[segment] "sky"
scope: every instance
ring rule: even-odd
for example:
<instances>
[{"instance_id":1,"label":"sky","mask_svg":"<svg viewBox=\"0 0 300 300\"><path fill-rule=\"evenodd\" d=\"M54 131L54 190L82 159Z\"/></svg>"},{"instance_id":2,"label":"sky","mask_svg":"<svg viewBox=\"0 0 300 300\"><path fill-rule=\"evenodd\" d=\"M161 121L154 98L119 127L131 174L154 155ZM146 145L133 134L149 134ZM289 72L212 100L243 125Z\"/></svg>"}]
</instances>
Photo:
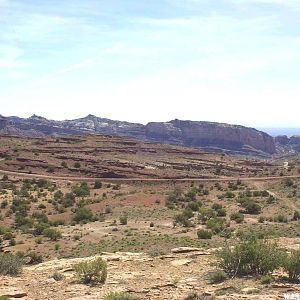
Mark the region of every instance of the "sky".
<instances>
[{"instance_id":1,"label":"sky","mask_svg":"<svg viewBox=\"0 0 300 300\"><path fill-rule=\"evenodd\" d=\"M0 114L6 116L15 115L26 117L35 114L54 119L70 119L92 114L100 117L144 123L151 121L166 121L174 119L213 121L238 124L255 127L300 127L299 109L300 105L300 0L57 0L0 0Z\"/></svg>"}]
</instances>

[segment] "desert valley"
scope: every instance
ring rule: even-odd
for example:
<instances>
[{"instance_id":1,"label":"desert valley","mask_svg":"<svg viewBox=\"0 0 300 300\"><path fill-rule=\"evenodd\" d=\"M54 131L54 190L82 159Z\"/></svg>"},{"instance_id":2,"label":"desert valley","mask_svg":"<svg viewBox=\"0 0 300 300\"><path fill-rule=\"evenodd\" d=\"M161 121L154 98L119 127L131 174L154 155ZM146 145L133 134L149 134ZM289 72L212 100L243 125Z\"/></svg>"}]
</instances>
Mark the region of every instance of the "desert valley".
<instances>
[{"instance_id":1,"label":"desert valley","mask_svg":"<svg viewBox=\"0 0 300 300\"><path fill-rule=\"evenodd\" d=\"M32 134L32 130L13 135L6 131L0 138L0 242L0 299L176 299L180 300L237 299L284 299L284 295L292 295L297 292L300 273L300 159L295 147L283 145L282 139L268 136L267 148L263 151L245 143L234 148L228 144L226 134L219 144L207 144L203 147L164 144L112 134L108 135L86 133L74 135ZM267 135L257 131L258 136Z\"/></svg>"}]
</instances>

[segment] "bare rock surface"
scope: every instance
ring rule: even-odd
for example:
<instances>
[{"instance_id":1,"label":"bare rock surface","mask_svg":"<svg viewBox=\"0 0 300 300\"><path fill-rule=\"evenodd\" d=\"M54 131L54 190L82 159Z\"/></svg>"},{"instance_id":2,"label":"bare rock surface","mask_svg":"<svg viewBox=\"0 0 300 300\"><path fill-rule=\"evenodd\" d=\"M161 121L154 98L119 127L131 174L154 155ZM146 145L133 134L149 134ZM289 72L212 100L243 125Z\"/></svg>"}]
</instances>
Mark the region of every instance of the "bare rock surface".
<instances>
[{"instance_id":1,"label":"bare rock surface","mask_svg":"<svg viewBox=\"0 0 300 300\"><path fill-rule=\"evenodd\" d=\"M207 282L207 273L214 270L214 263L213 258L210 254L196 256L192 259L189 258L188 248L178 248L173 255L163 257L151 257L142 253L104 253L101 257L108 262L108 277L105 284L93 286L85 285L78 282L73 269L74 264L83 261L88 261L100 256L81 258L53 260L45 262L35 266L24 267L22 275L18 277L0 277L0 296L7 295L12 299L34 300L45 299L55 299L59 300L66 299L83 299L100 300L111 291L124 291L135 295L140 299L159 300L163 299L182 300L191 293L206 294L209 299L227 299L231 300L244 299L256 299L269 300L282 299L284 292L296 290L296 286L279 284L266 288L254 280L244 281L237 279L231 279L220 284L212 285ZM64 278L60 281L56 281L51 277L55 272L63 274ZM190 251L201 251L196 248L189 248Z\"/></svg>"}]
</instances>

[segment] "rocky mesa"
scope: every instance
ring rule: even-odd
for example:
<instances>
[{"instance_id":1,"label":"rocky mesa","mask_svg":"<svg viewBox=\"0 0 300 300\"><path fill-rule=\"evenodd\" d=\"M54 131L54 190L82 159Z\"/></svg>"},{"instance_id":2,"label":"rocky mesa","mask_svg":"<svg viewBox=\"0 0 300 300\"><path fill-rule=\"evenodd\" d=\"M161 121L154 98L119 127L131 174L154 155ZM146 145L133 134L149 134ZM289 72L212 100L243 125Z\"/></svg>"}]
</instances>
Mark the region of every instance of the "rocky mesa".
<instances>
[{"instance_id":1,"label":"rocky mesa","mask_svg":"<svg viewBox=\"0 0 300 300\"><path fill-rule=\"evenodd\" d=\"M220 148L235 151L241 151L245 152L253 150L259 150L271 154L275 153L275 144L273 138L267 134L254 129L236 125L232 125L220 123L173 120L165 123L148 123L146 126L146 135L147 139L164 143L177 144L185 146L194 147Z\"/></svg>"},{"instance_id":2,"label":"rocky mesa","mask_svg":"<svg viewBox=\"0 0 300 300\"><path fill-rule=\"evenodd\" d=\"M221 123L197 121L184 121L176 119L168 122L151 122L145 125L136 123L132 123L101 118L91 115L81 118L72 120L56 121L34 115L30 118L8 117L1 116L0 121L0 134L13 134L23 136L67 135L76 134L98 134L124 136L132 137L140 140L177 145L199 148L216 149L227 150L232 152L251 153L263 152L269 154L273 154L276 150L274 138L265 133L252 128L237 125L233 125Z\"/></svg>"}]
</instances>

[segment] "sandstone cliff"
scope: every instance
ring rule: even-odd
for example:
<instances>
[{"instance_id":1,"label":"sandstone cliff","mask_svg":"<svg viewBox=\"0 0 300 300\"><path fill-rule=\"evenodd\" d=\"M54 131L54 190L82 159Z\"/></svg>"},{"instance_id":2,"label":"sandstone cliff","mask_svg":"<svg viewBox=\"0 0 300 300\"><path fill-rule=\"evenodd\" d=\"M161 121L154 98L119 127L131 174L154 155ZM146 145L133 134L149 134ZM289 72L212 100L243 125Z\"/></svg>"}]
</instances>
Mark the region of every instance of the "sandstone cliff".
<instances>
[{"instance_id":1,"label":"sandstone cliff","mask_svg":"<svg viewBox=\"0 0 300 300\"><path fill-rule=\"evenodd\" d=\"M255 129L241 126L218 123L174 120L169 122L152 122L145 125L136 123L132 123L101 118L91 115L79 119L60 121L50 120L34 115L29 118L7 117L0 117L0 133L5 134L12 134L26 136L32 136L86 134L98 134L127 136L136 138L141 140L200 148L207 148L228 150L234 152L251 153L262 152L270 154L275 153L275 143L273 138L267 134Z\"/></svg>"},{"instance_id":2,"label":"sandstone cliff","mask_svg":"<svg viewBox=\"0 0 300 300\"><path fill-rule=\"evenodd\" d=\"M209 122L199 122L174 120L166 123L150 123L146 125L146 137L151 140L155 141L172 143L186 146L199 147L212 147L242 151L249 147L258 150L271 154L275 152L275 146L274 139L267 134L254 129L241 126Z\"/></svg>"}]
</instances>

